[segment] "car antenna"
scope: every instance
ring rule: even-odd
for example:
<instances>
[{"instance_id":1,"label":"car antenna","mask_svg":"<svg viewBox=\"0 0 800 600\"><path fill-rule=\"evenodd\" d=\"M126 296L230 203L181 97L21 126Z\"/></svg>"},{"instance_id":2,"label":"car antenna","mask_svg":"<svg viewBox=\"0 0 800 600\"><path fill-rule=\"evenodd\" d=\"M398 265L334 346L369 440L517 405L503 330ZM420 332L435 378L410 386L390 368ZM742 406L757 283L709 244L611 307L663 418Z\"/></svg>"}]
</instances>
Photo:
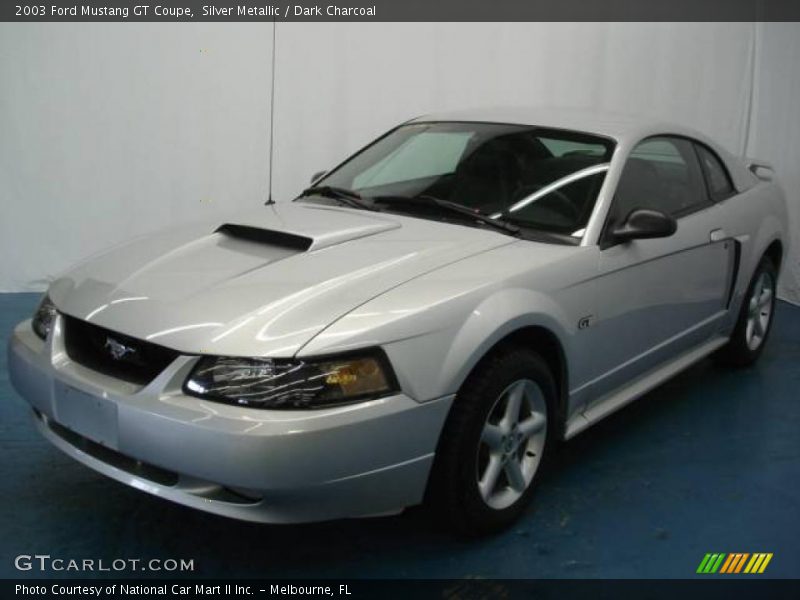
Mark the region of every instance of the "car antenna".
<instances>
[{"instance_id":1,"label":"car antenna","mask_svg":"<svg viewBox=\"0 0 800 600\"><path fill-rule=\"evenodd\" d=\"M270 115L270 119L269 128L270 132L269 151L269 164L268 187L268 198L264 205L271 205L275 204L272 194L273 166L274 132L274 115L275 93L275 77L276 55L276 19L273 14L272 49L271 84Z\"/></svg>"}]
</instances>

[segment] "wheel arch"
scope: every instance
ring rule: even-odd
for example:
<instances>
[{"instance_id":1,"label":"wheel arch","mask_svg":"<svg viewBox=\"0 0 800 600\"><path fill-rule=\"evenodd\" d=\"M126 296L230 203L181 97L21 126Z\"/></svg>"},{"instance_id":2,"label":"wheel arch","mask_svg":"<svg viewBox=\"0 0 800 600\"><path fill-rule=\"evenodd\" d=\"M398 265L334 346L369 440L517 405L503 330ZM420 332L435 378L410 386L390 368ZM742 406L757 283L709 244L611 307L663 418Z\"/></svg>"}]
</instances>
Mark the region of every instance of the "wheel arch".
<instances>
[{"instance_id":1,"label":"wheel arch","mask_svg":"<svg viewBox=\"0 0 800 600\"><path fill-rule=\"evenodd\" d=\"M546 327L539 325L530 325L515 330L508 334L492 347L489 352L496 351L501 351L508 346L520 347L532 350L541 356L547 365L556 383L557 400L555 417L559 428L559 437L563 437L567 415L569 380L568 363L564 349L557 335Z\"/></svg>"},{"instance_id":2,"label":"wheel arch","mask_svg":"<svg viewBox=\"0 0 800 600\"><path fill-rule=\"evenodd\" d=\"M778 272L780 272L780 270L784 254L784 250L783 243L780 238L776 238L768 245L763 254L763 256L769 257L772 261Z\"/></svg>"},{"instance_id":3,"label":"wheel arch","mask_svg":"<svg viewBox=\"0 0 800 600\"><path fill-rule=\"evenodd\" d=\"M779 274L785 259L787 233L785 224L786 220L785 215L770 212L761 218L760 223L749 233L737 237L741 248L741 261L738 266L738 270L731 305L732 315L738 315L743 300L752 277L764 257L770 257ZM753 206L757 200L768 205L776 196L769 195L772 188L758 186L754 196L747 199L751 212L744 216L753 219L757 217Z\"/></svg>"},{"instance_id":4,"label":"wheel arch","mask_svg":"<svg viewBox=\"0 0 800 600\"><path fill-rule=\"evenodd\" d=\"M563 438L568 412L569 369L567 355L563 345L557 334L549 327L539 324L531 324L518 327L505 333L498 339L482 354L464 377L459 386L459 390L468 382L470 377L497 354L507 352L512 348L525 348L537 353L546 363L555 381L556 387L556 420L559 438Z\"/></svg>"}]
</instances>

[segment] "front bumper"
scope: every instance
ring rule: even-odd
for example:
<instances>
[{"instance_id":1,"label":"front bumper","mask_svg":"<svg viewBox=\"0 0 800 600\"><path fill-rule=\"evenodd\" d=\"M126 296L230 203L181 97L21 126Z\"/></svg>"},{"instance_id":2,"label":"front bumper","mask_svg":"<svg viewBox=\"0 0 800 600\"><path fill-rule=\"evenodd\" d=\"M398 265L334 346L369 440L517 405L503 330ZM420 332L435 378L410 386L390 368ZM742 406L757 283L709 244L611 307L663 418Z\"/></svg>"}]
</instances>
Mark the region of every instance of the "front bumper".
<instances>
[{"instance_id":1,"label":"front bumper","mask_svg":"<svg viewBox=\"0 0 800 600\"><path fill-rule=\"evenodd\" d=\"M71 361L63 348L59 318L47 343L36 337L27 321L17 326L9 342L9 373L14 387L33 406L36 425L45 437L65 453L101 473L140 490L205 511L249 521L277 523L303 522L398 512L422 501L437 441L453 397L419 403L402 394L344 407L307 411L269 411L214 403L183 395L180 387L198 357L181 356L147 386L140 387L100 374Z\"/></svg>"}]
</instances>

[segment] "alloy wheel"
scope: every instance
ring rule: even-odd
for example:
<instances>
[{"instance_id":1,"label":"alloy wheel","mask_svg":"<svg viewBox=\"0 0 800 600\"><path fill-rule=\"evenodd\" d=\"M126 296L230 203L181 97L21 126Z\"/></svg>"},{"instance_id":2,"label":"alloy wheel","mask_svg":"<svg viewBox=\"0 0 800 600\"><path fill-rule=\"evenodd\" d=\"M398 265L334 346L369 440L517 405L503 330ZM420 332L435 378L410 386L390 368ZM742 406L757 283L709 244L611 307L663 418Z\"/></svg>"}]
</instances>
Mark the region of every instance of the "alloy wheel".
<instances>
[{"instance_id":1,"label":"alloy wheel","mask_svg":"<svg viewBox=\"0 0 800 600\"><path fill-rule=\"evenodd\" d=\"M774 283L772 276L767 272L761 272L755 284L749 302L745 337L748 348L752 351L757 349L762 343L767 333L773 309Z\"/></svg>"},{"instance_id":2,"label":"alloy wheel","mask_svg":"<svg viewBox=\"0 0 800 600\"><path fill-rule=\"evenodd\" d=\"M517 501L529 487L539 466L544 449L547 431L547 408L544 394L537 383L528 379L522 379L511 384L499 395L488 415L483 428L479 444L476 477L480 494L484 502L493 509L502 510Z\"/></svg>"}]
</instances>

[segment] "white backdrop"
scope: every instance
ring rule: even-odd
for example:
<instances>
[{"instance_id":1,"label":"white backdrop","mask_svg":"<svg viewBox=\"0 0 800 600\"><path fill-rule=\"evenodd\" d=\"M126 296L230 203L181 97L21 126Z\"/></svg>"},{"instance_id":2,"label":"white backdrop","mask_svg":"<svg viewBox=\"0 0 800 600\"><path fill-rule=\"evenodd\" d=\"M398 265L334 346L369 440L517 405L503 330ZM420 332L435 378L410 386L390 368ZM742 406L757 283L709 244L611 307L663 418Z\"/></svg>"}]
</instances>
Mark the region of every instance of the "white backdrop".
<instances>
[{"instance_id":1,"label":"white backdrop","mask_svg":"<svg viewBox=\"0 0 800 600\"><path fill-rule=\"evenodd\" d=\"M0 291L42 290L46 280L80 258L125 239L177 222L261 203L266 198L272 24L4 24L0 28ZM397 122L434 110L492 105L544 104L649 114L686 123L711 135L735 153L745 153L774 161L789 193L795 231L800 223L800 114L800 24L689 24L657 23L369 24L279 23L277 28L274 197L285 202L306 185L312 172L329 167ZM800 263L794 250L781 286L784 297L800 300Z\"/></svg>"}]
</instances>

